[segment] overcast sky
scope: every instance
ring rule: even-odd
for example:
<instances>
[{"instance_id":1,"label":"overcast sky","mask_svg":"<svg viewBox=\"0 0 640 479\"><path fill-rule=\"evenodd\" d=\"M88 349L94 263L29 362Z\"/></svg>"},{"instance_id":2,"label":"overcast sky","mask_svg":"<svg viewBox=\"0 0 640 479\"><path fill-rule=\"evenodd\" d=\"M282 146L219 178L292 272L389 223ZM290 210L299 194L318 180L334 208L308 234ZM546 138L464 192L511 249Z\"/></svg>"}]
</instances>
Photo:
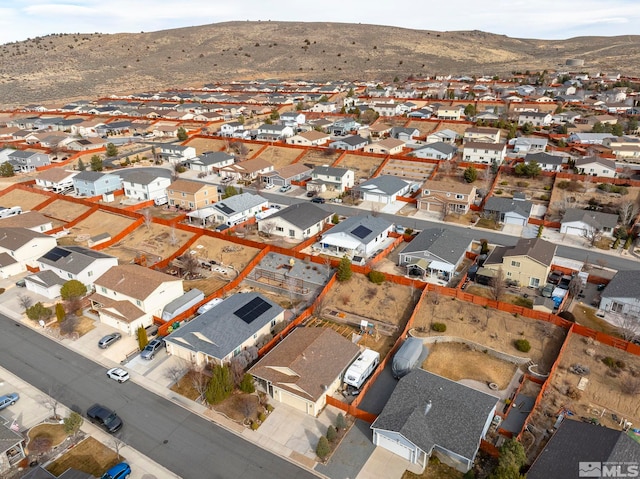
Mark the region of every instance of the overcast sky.
<instances>
[{"instance_id":1,"label":"overcast sky","mask_svg":"<svg viewBox=\"0 0 640 479\"><path fill-rule=\"evenodd\" d=\"M201 0L0 0L0 44L55 33L108 33L152 31L236 20L328 21L375 24L444 31L459 30L479 30L523 38L561 39L586 35L610 35L640 34L640 0L458 0L454 2L409 0L394 2L387 0L352 0L348 2L284 0Z\"/></svg>"}]
</instances>

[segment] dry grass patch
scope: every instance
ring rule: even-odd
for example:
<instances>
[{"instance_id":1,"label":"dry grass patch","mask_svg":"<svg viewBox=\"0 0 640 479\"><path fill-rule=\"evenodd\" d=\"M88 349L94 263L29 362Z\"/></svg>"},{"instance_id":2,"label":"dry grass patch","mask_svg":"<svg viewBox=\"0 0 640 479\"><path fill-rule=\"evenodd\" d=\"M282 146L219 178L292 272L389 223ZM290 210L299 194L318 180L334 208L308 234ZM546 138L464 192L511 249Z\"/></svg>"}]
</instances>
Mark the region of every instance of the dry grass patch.
<instances>
[{"instance_id":1,"label":"dry grass patch","mask_svg":"<svg viewBox=\"0 0 640 479\"><path fill-rule=\"evenodd\" d=\"M257 156L272 164L276 170L291 164L298 156L304 152L303 149L291 147L270 146Z\"/></svg>"},{"instance_id":2,"label":"dry grass patch","mask_svg":"<svg viewBox=\"0 0 640 479\"><path fill-rule=\"evenodd\" d=\"M89 437L68 451L63 455L52 463L48 465L46 469L57 477L66 471L67 469L72 468L85 472L94 476L99 477L111 467L123 460L113 451L92 437Z\"/></svg>"},{"instance_id":3,"label":"dry grass patch","mask_svg":"<svg viewBox=\"0 0 640 479\"><path fill-rule=\"evenodd\" d=\"M0 201L4 207L20 206L23 211L31 210L38 205L49 199L49 196L35 192L26 191L19 189L15 189L5 193L0 192Z\"/></svg>"},{"instance_id":4,"label":"dry grass patch","mask_svg":"<svg viewBox=\"0 0 640 479\"><path fill-rule=\"evenodd\" d=\"M28 433L29 441L28 447L33 447L33 441L38 441L39 438L44 438L50 442L50 447L55 447L61 444L68 436L64 430L64 426L60 424L48 424L44 423L31 428Z\"/></svg>"},{"instance_id":5,"label":"dry grass patch","mask_svg":"<svg viewBox=\"0 0 640 479\"><path fill-rule=\"evenodd\" d=\"M194 386L194 382L196 381L196 377L198 373L192 370L188 370L177 382L172 385L170 389L175 392L191 400L195 401L199 399L200 395ZM207 381L211 376L206 373L202 373L207 375Z\"/></svg>"},{"instance_id":6,"label":"dry grass patch","mask_svg":"<svg viewBox=\"0 0 640 479\"><path fill-rule=\"evenodd\" d=\"M437 165L428 163L417 162L406 160L392 159L385 165L380 174L383 175L392 175L407 179L421 182L428 179Z\"/></svg>"},{"instance_id":7,"label":"dry grass patch","mask_svg":"<svg viewBox=\"0 0 640 479\"><path fill-rule=\"evenodd\" d=\"M177 228L173 228L159 224L151 223L149 227L143 225L137 228L120 242L104 250L105 253L115 255L124 263L132 262L135 257L140 253L146 254L150 258L156 257L165 258L171 256L195 234L184 231Z\"/></svg>"},{"instance_id":8,"label":"dry grass patch","mask_svg":"<svg viewBox=\"0 0 640 479\"><path fill-rule=\"evenodd\" d=\"M423 369L458 382L463 379L470 379L486 383L497 383L499 390L506 389L516 369L515 365L499 359L488 354L472 349L463 343L440 343L429 346L429 356L422 365Z\"/></svg>"},{"instance_id":9,"label":"dry grass patch","mask_svg":"<svg viewBox=\"0 0 640 479\"><path fill-rule=\"evenodd\" d=\"M43 214L50 217L67 222L71 221L88 211L90 207L85 205L63 200L56 200L40 210L39 211Z\"/></svg>"},{"instance_id":10,"label":"dry grass patch","mask_svg":"<svg viewBox=\"0 0 640 479\"><path fill-rule=\"evenodd\" d=\"M321 150L309 149L307 153L299 160L300 163L315 166L329 165L333 164L342 152L340 151L325 150Z\"/></svg>"},{"instance_id":11,"label":"dry grass patch","mask_svg":"<svg viewBox=\"0 0 640 479\"><path fill-rule=\"evenodd\" d=\"M384 156L376 157L363 156L355 154L346 154L344 158L336 165L341 168L347 168L354 171L354 178L357 185L358 180L368 180L382 163L384 160Z\"/></svg>"},{"instance_id":12,"label":"dry grass patch","mask_svg":"<svg viewBox=\"0 0 640 479\"><path fill-rule=\"evenodd\" d=\"M185 146L190 146L195 148L198 155L208 151L225 151L230 141L234 141L232 138L228 141L220 139L199 138L195 138L187 142Z\"/></svg>"},{"instance_id":13,"label":"dry grass patch","mask_svg":"<svg viewBox=\"0 0 640 479\"><path fill-rule=\"evenodd\" d=\"M438 124L438 121L432 121L410 120L406 125L407 128L417 128L420 132L420 136L426 136L435 130Z\"/></svg>"},{"instance_id":14,"label":"dry grass patch","mask_svg":"<svg viewBox=\"0 0 640 479\"><path fill-rule=\"evenodd\" d=\"M134 222L134 220L128 217L102 211L98 210L71 228L69 234L70 237L76 237L79 235L86 235L93 236L107 232L115 236Z\"/></svg>"},{"instance_id":15,"label":"dry grass patch","mask_svg":"<svg viewBox=\"0 0 640 479\"><path fill-rule=\"evenodd\" d=\"M258 249L236 244L230 241L226 241L212 236L202 235L191 245L190 249L199 259L206 260L213 260L227 266L231 266L238 271L243 270L248 264L258 253Z\"/></svg>"},{"instance_id":16,"label":"dry grass patch","mask_svg":"<svg viewBox=\"0 0 640 479\"><path fill-rule=\"evenodd\" d=\"M571 312L574 314L576 323L585 326L594 330L603 332L610 335L617 336L617 332L615 327L603 319L596 316L596 309L592 308L581 303L575 303Z\"/></svg>"}]
</instances>

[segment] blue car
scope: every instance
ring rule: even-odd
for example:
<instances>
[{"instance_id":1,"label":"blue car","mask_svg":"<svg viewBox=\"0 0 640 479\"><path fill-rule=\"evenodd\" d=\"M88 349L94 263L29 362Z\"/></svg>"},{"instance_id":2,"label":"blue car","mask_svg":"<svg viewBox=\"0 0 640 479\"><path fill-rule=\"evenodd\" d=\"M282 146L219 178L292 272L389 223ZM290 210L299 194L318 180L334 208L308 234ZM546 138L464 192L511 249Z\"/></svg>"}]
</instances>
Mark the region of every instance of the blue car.
<instances>
[{"instance_id":1,"label":"blue car","mask_svg":"<svg viewBox=\"0 0 640 479\"><path fill-rule=\"evenodd\" d=\"M127 463L123 462L116 465L111 468L103 475L101 479L124 479L128 478L131 472L130 466Z\"/></svg>"}]
</instances>

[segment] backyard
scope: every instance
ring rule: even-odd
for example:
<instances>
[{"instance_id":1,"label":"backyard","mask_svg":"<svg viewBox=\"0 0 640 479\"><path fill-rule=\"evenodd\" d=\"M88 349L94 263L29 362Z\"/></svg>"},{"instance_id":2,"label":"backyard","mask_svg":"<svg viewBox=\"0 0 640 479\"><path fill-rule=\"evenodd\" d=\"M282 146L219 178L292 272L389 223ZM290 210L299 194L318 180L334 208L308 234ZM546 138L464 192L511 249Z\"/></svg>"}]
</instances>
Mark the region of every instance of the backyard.
<instances>
[{"instance_id":1,"label":"backyard","mask_svg":"<svg viewBox=\"0 0 640 479\"><path fill-rule=\"evenodd\" d=\"M541 175L534 178L530 178L523 176L518 176L514 174L500 173L496 183L496 187L494 192L497 196L497 190L502 191L502 196L508 197L512 197L514 192L524 191L534 200L545 203L549 201L554 181L554 177Z\"/></svg>"},{"instance_id":2,"label":"backyard","mask_svg":"<svg viewBox=\"0 0 640 479\"><path fill-rule=\"evenodd\" d=\"M134 219L116 214L98 210L72 227L69 231L68 237L73 238L76 242L81 243L85 242L92 237L102 233L108 233L111 235L116 235L133 223Z\"/></svg>"},{"instance_id":3,"label":"backyard","mask_svg":"<svg viewBox=\"0 0 640 479\"><path fill-rule=\"evenodd\" d=\"M309 165L313 167L317 166L328 165L332 165L340 155L343 152L326 149L321 150L317 149L309 149L305 155L298 161L302 164Z\"/></svg>"},{"instance_id":4,"label":"backyard","mask_svg":"<svg viewBox=\"0 0 640 479\"><path fill-rule=\"evenodd\" d=\"M14 189L14 190L7 192L0 191L0 201L3 206L6 207L20 206L23 211L31 210L36 206L44 202L49 199L49 196L38 193L36 189L32 192L19 189Z\"/></svg>"},{"instance_id":5,"label":"backyard","mask_svg":"<svg viewBox=\"0 0 640 479\"><path fill-rule=\"evenodd\" d=\"M368 180L382 163L385 158L382 156L376 157L353 154L347 153L338 164L337 166L341 168L346 168L354 171L354 177L356 185L360 181Z\"/></svg>"},{"instance_id":6,"label":"backyard","mask_svg":"<svg viewBox=\"0 0 640 479\"><path fill-rule=\"evenodd\" d=\"M422 162L396 159L391 159L383 168L380 174L396 176L409 180L422 182L429 179L436 166L435 164Z\"/></svg>"},{"instance_id":7,"label":"backyard","mask_svg":"<svg viewBox=\"0 0 640 479\"><path fill-rule=\"evenodd\" d=\"M59 199L54 201L38 211L49 217L57 219L66 222L72 221L90 209L89 206Z\"/></svg>"},{"instance_id":8,"label":"backyard","mask_svg":"<svg viewBox=\"0 0 640 479\"><path fill-rule=\"evenodd\" d=\"M57 477L62 474L70 468L76 469L92 475L96 477L101 477L104 472L124 459L106 446L92 437L88 437L46 467L46 469Z\"/></svg>"},{"instance_id":9,"label":"backyard","mask_svg":"<svg viewBox=\"0 0 640 479\"><path fill-rule=\"evenodd\" d=\"M292 164L297 157L304 153L304 149L293 147L269 146L258 155L258 157L272 164L276 170L278 170L283 167Z\"/></svg>"}]
</instances>

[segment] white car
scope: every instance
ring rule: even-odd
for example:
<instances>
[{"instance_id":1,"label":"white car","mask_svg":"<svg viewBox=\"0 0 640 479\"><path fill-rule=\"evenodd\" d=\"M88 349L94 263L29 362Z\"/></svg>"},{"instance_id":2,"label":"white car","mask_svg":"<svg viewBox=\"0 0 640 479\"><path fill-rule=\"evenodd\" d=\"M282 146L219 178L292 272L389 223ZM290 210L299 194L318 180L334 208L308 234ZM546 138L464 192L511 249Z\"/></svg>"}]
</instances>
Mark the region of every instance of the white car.
<instances>
[{"instance_id":1,"label":"white car","mask_svg":"<svg viewBox=\"0 0 640 479\"><path fill-rule=\"evenodd\" d=\"M264 185L264 188L267 189L271 189L275 187L275 184L271 183L268 183Z\"/></svg>"},{"instance_id":2,"label":"white car","mask_svg":"<svg viewBox=\"0 0 640 479\"><path fill-rule=\"evenodd\" d=\"M111 379L112 379L120 383L126 382L129 378L129 373L123 369L121 368L112 368L107 371L107 376Z\"/></svg>"}]
</instances>

